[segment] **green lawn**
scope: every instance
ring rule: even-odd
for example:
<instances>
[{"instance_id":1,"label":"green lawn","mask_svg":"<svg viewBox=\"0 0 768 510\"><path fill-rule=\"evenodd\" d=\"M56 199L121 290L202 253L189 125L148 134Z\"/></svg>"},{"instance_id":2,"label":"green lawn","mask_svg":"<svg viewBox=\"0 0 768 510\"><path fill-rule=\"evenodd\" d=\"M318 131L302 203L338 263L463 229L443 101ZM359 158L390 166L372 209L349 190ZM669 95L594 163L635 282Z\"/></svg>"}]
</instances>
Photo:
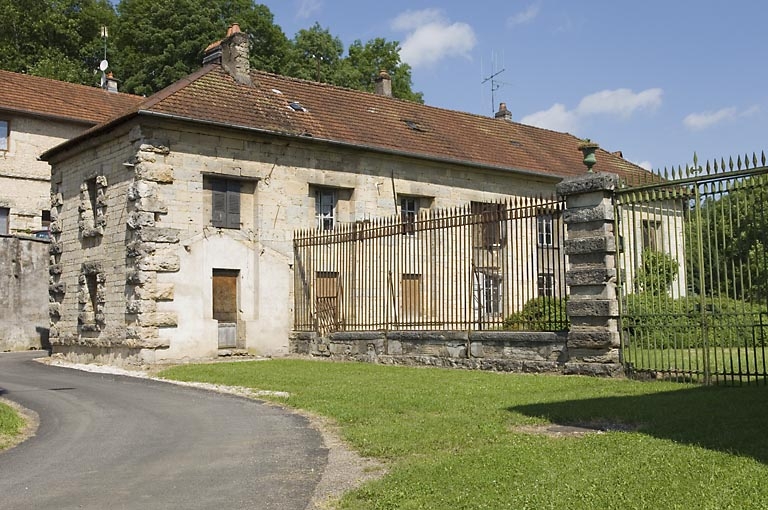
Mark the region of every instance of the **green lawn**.
<instances>
[{"instance_id":1,"label":"green lawn","mask_svg":"<svg viewBox=\"0 0 768 510\"><path fill-rule=\"evenodd\" d=\"M14 437L19 434L24 425L24 421L13 408L1 402L0 403L0 450L4 449L10 445Z\"/></svg>"},{"instance_id":2,"label":"green lawn","mask_svg":"<svg viewBox=\"0 0 768 510\"><path fill-rule=\"evenodd\" d=\"M766 387L706 387L660 382L651 383L578 377L526 375L299 360L267 361L181 366L162 373L166 377L289 392L291 396L274 400L335 419L348 443L360 453L387 461L391 468L386 476L344 496L339 508L414 509L475 509L678 508L682 509L765 508L768 501L768 391ZM575 437L553 437L520 430L546 424L608 424L620 430Z\"/></svg>"}]
</instances>

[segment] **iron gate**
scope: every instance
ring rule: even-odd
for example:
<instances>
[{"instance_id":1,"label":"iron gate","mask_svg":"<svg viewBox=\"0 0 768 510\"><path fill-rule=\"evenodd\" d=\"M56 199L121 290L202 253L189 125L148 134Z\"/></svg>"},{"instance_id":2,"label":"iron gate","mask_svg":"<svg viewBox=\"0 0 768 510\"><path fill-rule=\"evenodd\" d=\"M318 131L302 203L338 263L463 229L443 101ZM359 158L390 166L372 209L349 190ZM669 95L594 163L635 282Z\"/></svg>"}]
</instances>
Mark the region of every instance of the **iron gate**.
<instances>
[{"instance_id":1,"label":"iron gate","mask_svg":"<svg viewBox=\"0 0 768 510\"><path fill-rule=\"evenodd\" d=\"M764 209L768 196L768 167L763 153L760 160L756 157L710 163L700 166L695 155L693 166L665 171L642 185L621 188L616 195L616 231L619 237L618 276L620 303L620 322L623 360L629 375L698 381L708 384L728 383L745 384L767 381L766 340L768 336L768 215Z\"/></svg>"}]
</instances>

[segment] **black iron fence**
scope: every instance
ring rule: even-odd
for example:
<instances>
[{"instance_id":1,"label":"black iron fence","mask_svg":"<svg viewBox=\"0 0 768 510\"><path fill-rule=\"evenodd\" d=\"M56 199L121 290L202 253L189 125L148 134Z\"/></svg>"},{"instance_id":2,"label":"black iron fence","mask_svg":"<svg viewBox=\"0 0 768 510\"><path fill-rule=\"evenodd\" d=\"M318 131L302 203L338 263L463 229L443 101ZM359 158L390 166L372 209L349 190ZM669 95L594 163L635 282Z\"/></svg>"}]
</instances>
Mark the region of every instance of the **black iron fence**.
<instances>
[{"instance_id":1,"label":"black iron fence","mask_svg":"<svg viewBox=\"0 0 768 510\"><path fill-rule=\"evenodd\" d=\"M768 199L768 169L764 155L759 159L755 155L735 161L708 163L701 167L694 157L694 165L663 172L650 184L619 189L616 199L616 231L620 235L619 274L622 356L629 373L710 383L747 383L766 380L768 327L768 216L765 210Z\"/></svg>"},{"instance_id":2,"label":"black iron fence","mask_svg":"<svg viewBox=\"0 0 768 510\"><path fill-rule=\"evenodd\" d=\"M513 198L505 202L483 203L477 202L461 208L430 211L420 215L405 214L395 217L338 225L331 231L312 230L296 232L294 236L295 278L295 331L317 331L322 335L337 331L410 330L494 330L507 329L554 331L567 329L565 305L565 259L561 248L564 235L562 217L564 202L553 198Z\"/></svg>"}]
</instances>

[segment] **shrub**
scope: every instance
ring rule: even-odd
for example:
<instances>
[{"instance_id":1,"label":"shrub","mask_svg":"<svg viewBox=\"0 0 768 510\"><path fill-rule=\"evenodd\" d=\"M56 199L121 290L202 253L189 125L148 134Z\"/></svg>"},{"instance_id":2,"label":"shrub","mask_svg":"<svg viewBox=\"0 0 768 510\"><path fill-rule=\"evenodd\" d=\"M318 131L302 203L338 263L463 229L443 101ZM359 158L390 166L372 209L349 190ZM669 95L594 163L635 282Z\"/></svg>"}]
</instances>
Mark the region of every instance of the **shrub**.
<instances>
[{"instance_id":1,"label":"shrub","mask_svg":"<svg viewBox=\"0 0 768 510\"><path fill-rule=\"evenodd\" d=\"M642 252L642 262L635 275L635 284L639 292L648 293L656 296L667 293L678 274L679 268L678 262L668 254L663 252L647 249Z\"/></svg>"},{"instance_id":2,"label":"shrub","mask_svg":"<svg viewBox=\"0 0 768 510\"><path fill-rule=\"evenodd\" d=\"M566 299L542 296L530 300L525 304L521 310L505 318L503 322L503 330L540 331L558 331L570 328L566 312Z\"/></svg>"},{"instance_id":3,"label":"shrub","mask_svg":"<svg viewBox=\"0 0 768 510\"><path fill-rule=\"evenodd\" d=\"M674 299L665 294L655 295L650 292L627 295L622 316L622 328L625 333L625 340L637 346L649 348L675 348L704 347L704 332L706 328L709 347L752 347L765 345L768 334L768 318L765 307L726 297L709 297L702 299L698 296L690 296Z\"/></svg>"}]
</instances>

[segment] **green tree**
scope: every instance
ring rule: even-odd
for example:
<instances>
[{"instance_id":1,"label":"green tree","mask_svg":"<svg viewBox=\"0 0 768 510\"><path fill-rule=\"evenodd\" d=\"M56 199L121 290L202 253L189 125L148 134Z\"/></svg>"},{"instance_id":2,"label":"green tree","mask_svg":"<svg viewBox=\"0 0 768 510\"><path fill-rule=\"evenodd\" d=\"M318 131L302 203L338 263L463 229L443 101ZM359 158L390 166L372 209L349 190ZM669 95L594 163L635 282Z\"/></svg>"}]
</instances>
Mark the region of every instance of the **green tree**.
<instances>
[{"instance_id":1,"label":"green tree","mask_svg":"<svg viewBox=\"0 0 768 510\"><path fill-rule=\"evenodd\" d=\"M411 67L406 63L401 62L399 53L400 49L398 41L387 41L382 38L374 38L363 45L360 40L354 41L349 47L342 71L339 75L340 80L339 85L360 90L372 92L374 88L374 80L381 70L386 70L392 79L392 95L397 98L423 103L423 94L412 90Z\"/></svg>"},{"instance_id":2,"label":"green tree","mask_svg":"<svg viewBox=\"0 0 768 510\"><path fill-rule=\"evenodd\" d=\"M706 191L707 197L698 205L693 203L686 228L686 255L691 272L691 280L694 292L701 294L710 295L724 293L730 296L755 302L768 299L768 214L763 206L768 199L768 175L759 175L710 186Z\"/></svg>"},{"instance_id":3,"label":"green tree","mask_svg":"<svg viewBox=\"0 0 768 510\"><path fill-rule=\"evenodd\" d=\"M134 93L149 95L171 84L201 67L204 50L211 43L222 39L229 25L239 23L242 31L253 35L251 47L251 63L256 68L279 73L283 67L288 48L288 41L280 28L273 23L273 15L266 6L255 4L249 0L121 0L117 7L118 23L116 38L117 55L115 65L119 75L124 79L123 90Z\"/></svg>"},{"instance_id":4,"label":"green tree","mask_svg":"<svg viewBox=\"0 0 768 510\"><path fill-rule=\"evenodd\" d=\"M3 14L0 36L0 68L12 71L25 73L93 86L99 83L98 64L103 57L103 41L101 37L101 26L114 26L116 15L108 0L0 0L0 10Z\"/></svg>"},{"instance_id":5,"label":"green tree","mask_svg":"<svg viewBox=\"0 0 768 510\"><path fill-rule=\"evenodd\" d=\"M323 28L316 22L311 28L299 30L293 39L290 54L290 60L283 71L286 75L302 79L334 84L338 83L340 74L342 70L342 57L344 50L343 44L339 38L332 35L328 29Z\"/></svg>"}]
</instances>

